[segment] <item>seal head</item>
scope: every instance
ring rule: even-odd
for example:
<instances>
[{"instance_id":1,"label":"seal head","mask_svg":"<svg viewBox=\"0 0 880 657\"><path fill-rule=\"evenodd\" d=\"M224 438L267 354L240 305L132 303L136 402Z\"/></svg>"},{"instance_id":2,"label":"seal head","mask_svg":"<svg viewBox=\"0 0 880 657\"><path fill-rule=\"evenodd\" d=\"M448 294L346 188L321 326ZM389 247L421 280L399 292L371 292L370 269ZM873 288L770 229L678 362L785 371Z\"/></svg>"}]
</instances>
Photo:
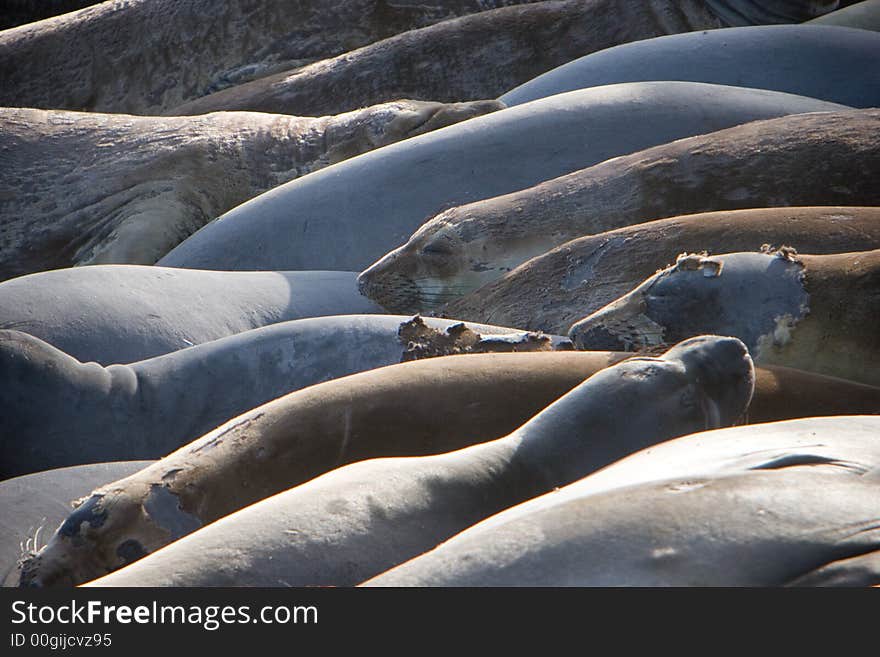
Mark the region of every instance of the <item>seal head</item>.
<instances>
[{"instance_id":1,"label":"seal head","mask_svg":"<svg viewBox=\"0 0 880 657\"><path fill-rule=\"evenodd\" d=\"M808 295L803 284L803 267L790 248L771 253L738 253L712 257L698 254L683 254L672 266L658 272L627 294L571 326L569 335L578 349L612 349L620 351L637 351L657 349L695 335L710 333L732 335L741 339L758 361L762 350L774 344L783 344L789 339L791 328L808 313Z\"/></svg>"},{"instance_id":2,"label":"seal head","mask_svg":"<svg viewBox=\"0 0 880 657\"><path fill-rule=\"evenodd\" d=\"M410 314L435 310L464 295L502 277L530 258L551 248L558 240L539 231L532 235L525 229L518 230L506 220L507 213L501 213L494 221L480 215L477 203L451 208L440 213L425 223L401 246L385 255L358 276L359 292L374 301L390 312ZM514 195L505 195L492 200L502 204L514 199ZM512 231L518 239L510 239Z\"/></svg>"},{"instance_id":3,"label":"seal head","mask_svg":"<svg viewBox=\"0 0 880 657\"><path fill-rule=\"evenodd\" d=\"M201 523L195 516L183 510L176 495L163 485L146 483L133 478L127 478L98 490L74 503L74 510L41 550L22 555L20 562L19 587L73 586L95 579L135 561L200 527ZM129 529L133 524L138 526L137 536L133 537Z\"/></svg>"}]
</instances>

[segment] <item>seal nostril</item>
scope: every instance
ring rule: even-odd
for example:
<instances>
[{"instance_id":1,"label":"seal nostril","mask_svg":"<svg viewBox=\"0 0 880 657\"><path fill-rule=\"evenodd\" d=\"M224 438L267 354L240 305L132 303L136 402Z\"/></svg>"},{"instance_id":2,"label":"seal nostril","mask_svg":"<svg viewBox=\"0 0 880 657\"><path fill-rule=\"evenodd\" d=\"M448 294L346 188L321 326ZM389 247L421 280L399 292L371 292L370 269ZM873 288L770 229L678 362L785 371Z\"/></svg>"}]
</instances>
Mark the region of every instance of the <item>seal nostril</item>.
<instances>
[{"instance_id":1,"label":"seal nostril","mask_svg":"<svg viewBox=\"0 0 880 657\"><path fill-rule=\"evenodd\" d=\"M363 296L369 297L370 295L371 283L368 276L367 277L364 272L357 277L357 288L359 293Z\"/></svg>"}]
</instances>

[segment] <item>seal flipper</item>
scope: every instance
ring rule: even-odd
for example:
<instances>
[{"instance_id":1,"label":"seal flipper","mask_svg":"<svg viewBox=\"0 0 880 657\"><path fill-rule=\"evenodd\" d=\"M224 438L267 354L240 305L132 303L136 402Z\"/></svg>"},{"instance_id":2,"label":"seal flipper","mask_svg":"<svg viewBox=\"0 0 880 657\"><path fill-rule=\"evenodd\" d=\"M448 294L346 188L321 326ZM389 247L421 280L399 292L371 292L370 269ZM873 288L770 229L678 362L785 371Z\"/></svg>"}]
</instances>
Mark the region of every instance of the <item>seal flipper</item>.
<instances>
[{"instance_id":1,"label":"seal flipper","mask_svg":"<svg viewBox=\"0 0 880 657\"><path fill-rule=\"evenodd\" d=\"M126 366L117 365L105 368L95 363L83 363L36 337L16 330L0 330L0 371L6 381L14 381L15 385L0 385L0 479L73 464L112 460L118 456L113 446L101 441L111 434L106 428L114 420L114 414L124 410L125 404L119 404L118 394L127 396L137 390L137 382L133 372ZM69 425L65 418L83 415L82 408L93 409L82 421L90 424L89 443L72 444L69 438ZM20 441L19 436L31 436L31 441Z\"/></svg>"}]
</instances>

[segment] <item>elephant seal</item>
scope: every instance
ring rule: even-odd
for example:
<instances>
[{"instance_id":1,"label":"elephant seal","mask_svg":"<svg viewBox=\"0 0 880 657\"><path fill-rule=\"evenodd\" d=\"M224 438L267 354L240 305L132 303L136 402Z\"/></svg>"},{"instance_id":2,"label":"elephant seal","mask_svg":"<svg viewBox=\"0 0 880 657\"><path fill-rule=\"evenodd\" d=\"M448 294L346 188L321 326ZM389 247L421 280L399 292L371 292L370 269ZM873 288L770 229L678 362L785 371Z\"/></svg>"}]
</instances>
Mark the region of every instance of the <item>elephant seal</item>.
<instances>
[{"instance_id":1,"label":"elephant seal","mask_svg":"<svg viewBox=\"0 0 880 657\"><path fill-rule=\"evenodd\" d=\"M571 61L501 95L500 100L511 106L575 89L625 82L671 79L768 89L817 98L853 107L872 107L880 104L880 74L872 64L880 58L880 35L850 28L813 25L763 25L697 32L656 38L618 46Z\"/></svg>"},{"instance_id":2,"label":"elephant seal","mask_svg":"<svg viewBox=\"0 0 880 657\"><path fill-rule=\"evenodd\" d=\"M278 322L317 316L380 313L381 309L358 293L353 272L228 272L188 270L132 265L97 265L32 274L0 283L0 328L20 330L36 336L81 361L95 361L103 365L139 361Z\"/></svg>"},{"instance_id":3,"label":"elephant seal","mask_svg":"<svg viewBox=\"0 0 880 657\"><path fill-rule=\"evenodd\" d=\"M649 222L573 240L524 263L502 278L443 306L442 312L453 317L466 317L470 320L564 334L572 323L601 308L629 291L649 276L669 265L682 252L720 253L758 250L764 245L788 245L800 252L814 254L839 253L880 248L880 208L876 207L767 208L704 213Z\"/></svg>"},{"instance_id":4,"label":"elephant seal","mask_svg":"<svg viewBox=\"0 0 880 657\"><path fill-rule=\"evenodd\" d=\"M164 266L216 269L361 269L401 242L427 217L447 207L517 190L612 157L685 136L706 132L757 119L800 112L841 109L834 104L768 91L677 82L654 82L607 86L563 94L482 116L350 159L282 185L243 204L202 228L157 262Z\"/></svg>"},{"instance_id":5,"label":"elephant seal","mask_svg":"<svg viewBox=\"0 0 880 657\"><path fill-rule=\"evenodd\" d=\"M569 240L651 220L710 211L787 206L880 205L880 190L874 183L880 176L880 110L852 110L840 112L803 114L755 122L658 146L592 166L514 193L448 209L423 224L404 245L386 255L358 277L361 290L385 308L433 308L498 279L522 263Z\"/></svg>"},{"instance_id":6,"label":"elephant seal","mask_svg":"<svg viewBox=\"0 0 880 657\"><path fill-rule=\"evenodd\" d=\"M0 477L8 477L53 467L100 461L161 457L243 412L288 392L323 381L402 361L410 345L400 340L397 333L405 317L354 315L289 321L249 331L129 365L101 366L95 363L82 363L27 333L0 330L0 361L6 384L0 387ZM471 329L492 334L527 335L510 329L472 324ZM444 328L460 324L454 321L429 319L431 325Z\"/></svg>"},{"instance_id":7,"label":"elephant seal","mask_svg":"<svg viewBox=\"0 0 880 657\"><path fill-rule=\"evenodd\" d=\"M0 109L0 150L4 151L5 174L0 182L0 195L5 199L0 209L0 279L78 264L124 263L152 264L208 221L266 190L323 167L370 150L501 108L497 101L450 104L432 102L396 101L339 115L315 118L234 112L195 117L136 117L127 115L10 108ZM72 172L59 177L58 170Z\"/></svg>"},{"instance_id":8,"label":"elephant seal","mask_svg":"<svg viewBox=\"0 0 880 657\"><path fill-rule=\"evenodd\" d=\"M783 586L829 562L880 548L877 528L877 483L859 475L834 473L832 465L807 467L671 478L557 502L553 493L542 497L543 506L508 520L503 512L484 526L472 527L434 550L365 583L372 586ZM880 477L880 469L875 469L872 478Z\"/></svg>"},{"instance_id":9,"label":"elephant seal","mask_svg":"<svg viewBox=\"0 0 880 657\"><path fill-rule=\"evenodd\" d=\"M510 4L518 0L377 0L288 0L269 2L239 0L115 0L36 23L7 30L0 34L0 106L79 110L139 114L157 114L186 101L232 85L336 55L386 37L452 17Z\"/></svg>"},{"instance_id":10,"label":"elephant seal","mask_svg":"<svg viewBox=\"0 0 880 657\"><path fill-rule=\"evenodd\" d=\"M124 568L92 582L94 586L303 585L354 585L430 548L468 526L507 507L578 478L642 446L701 429L729 425L743 413L753 390L753 367L743 344L735 339L704 336L676 346L661 358L627 360L598 372L506 437L446 454L398 459L375 459L346 466L225 517ZM103 517L101 500L83 506L75 523L88 532L86 519ZM53 538L32 563L52 559ZM29 563L22 570L22 584L45 584L29 574ZM628 412L617 413L614 402L627 399Z\"/></svg>"},{"instance_id":11,"label":"elephant seal","mask_svg":"<svg viewBox=\"0 0 880 657\"><path fill-rule=\"evenodd\" d=\"M436 454L503 437L594 373L628 355L601 353L572 352L540 354L481 354L464 357L444 357L393 365L314 385L286 395L247 412L130 477L85 491L79 495L108 501L106 522L92 529L84 543L58 539L66 554L42 565L37 574L42 580L85 582L125 565L127 559L120 558L119 547L124 544L140 546L138 552L150 553L169 543L181 533L162 515L160 501L176 501L193 528L206 525L244 507L341 466L369 458ZM47 563L65 564L64 572L51 572Z\"/></svg>"},{"instance_id":12,"label":"elephant seal","mask_svg":"<svg viewBox=\"0 0 880 657\"><path fill-rule=\"evenodd\" d=\"M835 417L811 417L725 428L697 433L668 441L633 454L560 491L559 499L571 499L672 477L681 478L701 475L733 474L749 471L819 466L839 473L864 475L880 466L880 443L876 440L880 417L859 415L844 415ZM516 513L528 512L528 505L540 506L535 500L520 506Z\"/></svg>"},{"instance_id":13,"label":"elephant seal","mask_svg":"<svg viewBox=\"0 0 880 657\"><path fill-rule=\"evenodd\" d=\"M197 99L168 111L175 114L192 114L231 109L311 115L333 114L399 97L451 100L494 98L508 90L577 57L622 43L663 35L725 26L700 0L567 0L518 5L474 14L403 33L320 62L262 78Z\"/></svg>"},{"instance_id":14,"label":"elephant seal","mask_svg":"<svg viewBox=\"0 0 880 657\"><path fill-rule=\"evenodd\" d=\"M568 486L509 509L474 526L439 547L366 583L370 586L457 585L583 585L660 584L647 578L647 570L656 568L655 576L680 578L689 574L707 577L693 560L705 561L706 551L685 549L674 552L659 551L662 556L688 558L683 564L651 558L637 568L609 568L613 580L601 582L598 567L605 565L604 548L598 552L586 549L579 558L563 547L558 534L539 544L535 532L550 515L563 524L570 513L579 513L582 524L590 534L604 522L602 495L609 495L629 511L625 493L646 486L657 492L654 482L676 480L656 497L665 498L667 493L685 493L701 488L716 477L755 472L817 471L830 476L863 478L880 467L880 443L876 439L880 417L845 416L832 418L810 418L714 430L689 435L646 448ZM774 528L763 522L747 522L740 528L736 522L729 525L736 538L745 538L752 529L756 532L748 541L772 534ZM689 523L680 540L697 540L701 532ZM672 580L668 584L712 585L712 580ZM721 569L731 577L742 577L742 571L732 565ZM768 509L757 515L784 520L789 511L778 516ZM652 508L648 493L636 493L636 499ZM793 575L787 574L779 579L754 585L782 584ZM645 528L656 532L663 523L649 523ZM726 585L745 585L746 581L730 579ZM724 511L712 522L712 526L726 516ZM519 554L503 546L520 546ZM745 567L751 571L756 565L748 562ZM703 510L697 510L698 517L704 519ZM556 552L564 548L566 557ZM680 523L673 523L682 532Z\"/></svg>"},{"instance_id":15,"label":"elephant seal","mask_svg":"<svg viewBox=\"0 0 880 657\"><path fill-rule=\"evenodd\" d=\"M849 27L874 31L880 31L880 0L865 0L837 10L811 20L809 23L813 24L835 26Z\"/></svg>"},{"instance_id":16,"label":"elephant seal","mask_svg":"<svg viewBox=\"0 0 880 657\"><path fill-rule=\"evenodd\" d=\"M655 274L627 294L572 325L569 334L579 348L629 350L657 347L711 331L741 338L757 363L782 365L874 385L880 384L880 296L880 250L830 255L799 255L786 248L773 253L737 253L715 256L681 255L675 264Z\"/></svg>"},{"instance_id":17,"label":"elephant seal","mask_svg":"<svg viewBox=\"0 0 880 657\"><path fill-rule=\"evenodd\" d=\"M173 540L177 535L150 511L159 495L174 501L191 520L190 528L203 526L260 500L346 464L370 458L425 455L444 452L495 439L505 435L593 374L627 356L613 351L518 354L478 354L465 357L443 357L388 366L311 386L274 400L241 415L136 474L95 490L89 497L112 499L105 522L90 532L86 543L62 542L64 558L57 551L51 563L65 565L64 570L50 575L45 565L37 573L40 578L81 583L126 564L116 552L121 544L138 544L144 553L151 553ZM785 368L758 368L756 372L754 393L746 415L751 423L794 417L880 412L880 389Z\"/></svg>"},{"instance_id":18,"label":"elephant seal","mask_svg":"<svg viewBox=\"0 0 880 657\"><path fill-rule=\"evenodd\" d=\"M0 586L14 586L18 584L19 574L19 560L31 556L41 547L40 535L60 525L71 512L71 501L87 495L97 487L134 473L150 465L151 461L124 462L88 464L27 475L0 482Z\"/></svg>"}]
</instances>

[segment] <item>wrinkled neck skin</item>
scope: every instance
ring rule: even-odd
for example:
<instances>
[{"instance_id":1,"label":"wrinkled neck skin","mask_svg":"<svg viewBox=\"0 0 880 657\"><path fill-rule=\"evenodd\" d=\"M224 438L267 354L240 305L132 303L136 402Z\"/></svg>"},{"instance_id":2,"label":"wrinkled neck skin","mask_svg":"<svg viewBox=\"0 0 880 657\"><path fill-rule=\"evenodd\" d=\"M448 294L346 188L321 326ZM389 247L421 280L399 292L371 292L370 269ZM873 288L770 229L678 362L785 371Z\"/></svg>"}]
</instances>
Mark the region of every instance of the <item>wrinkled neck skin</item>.
<instances>
[{"instance_id":1,"label":"wrinkled neck skin","mask_svg":"<svg viewBox=\"0 0 880 657\"><path fill-rule=\"evenodd\" d=\"M748 406L753 391L754 375L748 356L742 364L734 363L706 363L690 367L676 359L636 358L599 372L509 436L494 442L494 447L506 449L511 469L528 474L522 479L533 483L533 496L573 482L637 450L678 436L731 425L741 417Z\"/></svg>"},{"instance_id":2,"label":"wrinkled neck skin","mask_svg":"<svg viewBox=\"0 0 880 657\"><path fill-rule=\"evenodd\" d=\"M279 117L269 129L255 135L243 154L246 158L245 169L271 173L265 188L279 185L291 179L396 142L504 108L504 104L495 100L449 103L409 100L400 100L375 105L340 114L321 117Z\"/></svg>"},{"instance_id":3,"label":"wrinkled neck skin","mask_svg":"<svg viewBox=\"0 0 880 657\"><path fill-rule=\"evenodd\" d=\"M377 302L389 311L403 313L431 312L441 309L444 305L499 279L526 261L558 245L562 238L545 232L512 234L509 226L492 224L488 228L478 222L468 221L471 205L465 205L444 211L425 224L403 245L389 252L361 273L358 282L361 293Z\"/></svg>"},{"instance_id":4,"label":"wrinkled neck skin","mask_svg":"<svg viewBox=\"0 0 880 657\"><path fill-rule=\"evenodd\" d=\"M628 453L635 441L658 435L657 425L661 424L655 404L639 410L634 403L621 406L621 400L629 400L631 387L617 372L602 372L534 418L511 436L512 461L529 471L531 481L536 482L536 495L573 482ZM707 428L708 420L701 412L686 425L697 431ZM674 433L667 430L664 434Z\"/></svg>"}]
</instances>

